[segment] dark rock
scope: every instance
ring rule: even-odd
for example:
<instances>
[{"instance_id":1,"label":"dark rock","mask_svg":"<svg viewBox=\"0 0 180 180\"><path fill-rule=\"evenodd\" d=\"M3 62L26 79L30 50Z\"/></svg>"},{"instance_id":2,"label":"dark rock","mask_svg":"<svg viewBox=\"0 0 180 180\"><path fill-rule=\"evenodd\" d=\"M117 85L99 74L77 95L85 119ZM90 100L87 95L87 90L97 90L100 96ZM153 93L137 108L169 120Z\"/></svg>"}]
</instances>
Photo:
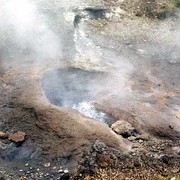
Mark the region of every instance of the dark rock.
<instances>
[{"instance_id":1,"label":"dark rock","mask_svg":"<svg viewBox=\"0 0 180 180\"><path fill-rule=\"evenodd\" d=\"M162 158L162 161L167 164L169 164L171 159L172 158L166 155L165 154Z\"/></svg>"},{"instance_id":2,"label":"dark rock","mask_svg":"<svg viewBox=\"0 0 180 180\"><path fill-rule=\"evenodd\" d=\"M73 22L75 28L77 28L82 18L82 16L78 15L76 15Z\"/></svg>"},{"instance_id":3,"label":"dark rock","mask_svg":"<svg viewBox=\"0 0 180 180\"><path fill-rule=\"evenodd\" d=\"M141 165L142 164L138 161L135 161L134 164L135 167L140 167Z\"/></svg>"},{"instance_id":4,"label":"dark rock","mask_svg":"<svg viewBox=\"0 0 180 180\"><path fill-rule=\"evenodd\" d=\"M85 8L84 11L88 12L88 13L92 19L104 19L105 17L105 15L107 11L107 9L101 8Z\"/></svg>"},{"instance_id":5,"label":"dark rock","mask_svg":"<svg viewBox=\"0 0 180 180\"><path fill-rule=\"evenodd\" d=\"M70 179L70 175L68 174L63 174L60 179L61 180L69 180Z\"/></svg>"}]
</instances>

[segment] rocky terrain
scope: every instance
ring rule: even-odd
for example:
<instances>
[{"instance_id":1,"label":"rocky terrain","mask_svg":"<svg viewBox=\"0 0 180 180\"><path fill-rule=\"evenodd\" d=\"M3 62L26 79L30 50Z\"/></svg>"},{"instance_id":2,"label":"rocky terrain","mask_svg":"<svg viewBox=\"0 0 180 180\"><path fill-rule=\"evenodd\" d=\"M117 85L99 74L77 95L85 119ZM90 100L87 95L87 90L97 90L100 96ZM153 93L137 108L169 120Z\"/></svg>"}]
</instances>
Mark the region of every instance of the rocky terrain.
<instances>
[{"instance_id":1,"label":"rocky terrain","mask_svg":"<svg viewBox=\"0 0 180 180\"><path fill-rule=\"evenodd\" d=\"M106 179L168 179L175 180L180 178L180 120L179 101L180 93L179 89L180 79L179 65L180 61L179 10L174 2L167 0L160 1L156 0L150 1L135 0L113 1L104 0L98 1L63 1L59 3L55 1L43 1L31 2L25 0L23 4L17 0L15 4L11 1L0 1L0 36L0 175L0 179ZM48 99L42 86L42 78L49 72L59 69L65 69L70 67L77 68L93 72L104 72L109 75L104 78L104 83L101 87L95 86L91 89L95 99L95 108L105 113L117 121L109 125L84 115L74 109L56 106ZM14 6L21 7L18 11L14 11ZM52 96L59 97L55 92Z\"/></svg>"}]
</instances>

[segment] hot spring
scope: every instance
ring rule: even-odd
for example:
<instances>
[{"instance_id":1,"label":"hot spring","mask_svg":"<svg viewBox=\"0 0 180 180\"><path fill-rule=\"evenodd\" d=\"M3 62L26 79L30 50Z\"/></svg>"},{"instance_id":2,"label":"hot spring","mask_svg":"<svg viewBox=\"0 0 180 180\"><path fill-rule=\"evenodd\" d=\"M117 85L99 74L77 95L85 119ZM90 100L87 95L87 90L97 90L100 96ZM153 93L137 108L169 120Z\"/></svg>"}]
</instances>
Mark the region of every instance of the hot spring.
<instances>
[{"instance_id":1,"label":"hot spring","mask_svg":"<svg viewBox=\"0 0 180 180\"><path fill-rule=\"evenodd\" d=\"M97 103L98 95L102 89L103 85L107 82L106 81L107 74L103 72L89 71L84 70L76 68L67 68L65 69L60 69L52 71L46 73L42 79L42 86L45 94L52 104L61 107L69 108L78 110L80 113L86 116L100 121L106 123L110 125L115 121L114 119L106 115L105 113L95 109L94 104Z\"/></svg>"}]
</instances>

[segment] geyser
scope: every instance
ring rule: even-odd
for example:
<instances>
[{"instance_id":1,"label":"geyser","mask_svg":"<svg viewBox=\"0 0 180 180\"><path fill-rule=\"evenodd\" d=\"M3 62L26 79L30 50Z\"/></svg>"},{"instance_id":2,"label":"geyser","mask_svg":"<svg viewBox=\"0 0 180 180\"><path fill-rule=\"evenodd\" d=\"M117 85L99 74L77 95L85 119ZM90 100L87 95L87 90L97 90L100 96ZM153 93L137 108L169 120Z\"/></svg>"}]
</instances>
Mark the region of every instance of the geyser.
<instances>
[{"instance_id":1,"label":"geyser","mask_svg":"<svg viewBox=\"0 0 180 180\"><path fill-rule=\"evenodd\" d=\"M114 121L115 120L109 117L104 113L95 109L94 104L98 98L98 96L101 92L103 87L106 82L106 80L105 80L108 75L106 73L102 72L86 71L81 69L75 68L68 68L66 69L60 69L49 72L44 76L42 80L42 84L44 91L45 94L52 104L62 107L75 109L86 116L99 120L106 123L110 126Z\"/></svg>"}]
</instances>

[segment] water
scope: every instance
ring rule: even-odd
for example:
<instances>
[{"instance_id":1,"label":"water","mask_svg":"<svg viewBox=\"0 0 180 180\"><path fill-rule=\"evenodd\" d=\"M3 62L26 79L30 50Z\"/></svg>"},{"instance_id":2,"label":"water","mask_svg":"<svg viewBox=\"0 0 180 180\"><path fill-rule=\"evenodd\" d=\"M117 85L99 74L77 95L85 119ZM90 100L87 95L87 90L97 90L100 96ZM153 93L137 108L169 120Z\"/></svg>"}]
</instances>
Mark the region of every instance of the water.
<instances>
[{"instance_id":1,"label":"water","mask_svg":"<svg viewBox=\"0 0 180 180\"><path fill-rule=\"evenodd\" d=\"M42 80L42 84L45 94L52 104L62 107L69 108L70 108L78 110L82 114L91 118L97 119L110 125L112 124L113 120L113 119L109 117L104 113L95 109L94 104L96 102L98 94L100 93L105 82L105 81L107 74L102 72L95 72L87 71L76 68L68 68L66 69L61 69L50 72L44 76Z\"/></svg>"},{"instance_id":2,"label":"water","mask_svg":"<svg viewBox=\"0 0 180 180\"><path fill-rule=\"evenodd\" d=\"M79 104L74 104L73 109L77 109L78 111L86 116L90 117L91 118L98 119L99 121L107 123L109 125L113 124L111 123L114 122L114 119L109 117L104 113L95 109L94 104L94 102L82 101L84 102L77 103Z\"/></svg>"}]
</instances>

